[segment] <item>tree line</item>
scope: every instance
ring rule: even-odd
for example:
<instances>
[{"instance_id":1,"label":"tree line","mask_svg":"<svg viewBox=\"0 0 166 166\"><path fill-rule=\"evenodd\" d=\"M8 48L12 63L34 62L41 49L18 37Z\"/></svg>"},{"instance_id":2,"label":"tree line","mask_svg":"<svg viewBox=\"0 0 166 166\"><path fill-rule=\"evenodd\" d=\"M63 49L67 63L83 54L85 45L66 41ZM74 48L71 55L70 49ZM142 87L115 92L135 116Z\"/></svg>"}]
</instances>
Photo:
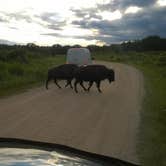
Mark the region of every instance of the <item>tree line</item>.
<instances>
[{"instance_id":1,"label":"tree line","mask_svg":"<svg viewBox=\"0 0 166 166\"><path fill-rule=\"evenodd\" d=\"M29 43L26 45L10 45L0 44L0 61L6 61L10 60L17 59L25 63L27 63L27 58L30 57L34 57L51 56L55 56L63 54L63 55L66 54L67 50L72 47L81 47L80 45L76 45L72 46L68 45L67 46L63 46L59 44L55 44L52 46L39 46L33 43ZM158 36L149 36L140 40L129 41L118 44L104 45L105 46L90 45L86 47L89 48L92 53L97 52L102 52L109 51L116 52L135 51L139 52L148 51L166 51L166 38L162 38Z\"/></svg>"}]
</instances>

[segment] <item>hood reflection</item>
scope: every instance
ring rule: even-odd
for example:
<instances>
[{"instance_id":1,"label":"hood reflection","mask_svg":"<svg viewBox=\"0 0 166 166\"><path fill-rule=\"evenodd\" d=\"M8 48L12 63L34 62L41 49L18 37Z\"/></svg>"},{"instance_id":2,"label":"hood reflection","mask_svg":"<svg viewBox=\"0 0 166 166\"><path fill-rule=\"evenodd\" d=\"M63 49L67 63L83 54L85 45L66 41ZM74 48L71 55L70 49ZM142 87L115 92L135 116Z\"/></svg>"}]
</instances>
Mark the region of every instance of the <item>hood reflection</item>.
<instances>
[{"instance_id":1,"label":"hood reflection","mask_svg":"<svg viewBox=\"0 0 166 166\"><path fill-rule=\"evenodd\" d=\"M88 160L73 156L67 156L58 152L54 151L50 152L51 151L47 151L35 149L31 149L13 148L0 148L0 165L7 166L101 166L101 165L96 163L89 160Z\"/></svg>"}]
</instances>

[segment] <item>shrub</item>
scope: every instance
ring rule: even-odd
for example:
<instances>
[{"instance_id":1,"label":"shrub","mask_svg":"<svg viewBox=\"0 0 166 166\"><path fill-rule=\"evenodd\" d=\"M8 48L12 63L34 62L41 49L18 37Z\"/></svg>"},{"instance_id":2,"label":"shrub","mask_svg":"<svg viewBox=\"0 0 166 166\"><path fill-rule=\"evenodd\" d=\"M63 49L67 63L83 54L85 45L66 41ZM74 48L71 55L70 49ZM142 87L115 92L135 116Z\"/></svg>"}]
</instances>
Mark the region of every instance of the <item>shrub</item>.
<instances>
[{"instance_id":1,"label":"shrub","mask_svg":"<svg viewBox=\"0 0 166 166\"><path fill-rule=\"evenodd\" d=\"M1 81L5 80L8 76L9 75L6 65L4 63L0 63L0 81Z\"/></svg>"},{"instance_id":2,"label":"shrub","mask_svg":"<svg viewBox=\"0 0 166 166\"><path fill-rule=\"evenodd\" d=\"M10 51L7 55L6 61L7 60L8 61L17 61L21 63L28 63L28 58L25 51L22 49L17 49Z\"/></svg>"},{"instance_id":3,"label":"shrub","mask_svg":"<svg viewBox=\"0 0 166 166\"><path fill-rule=\"evenodd\" d=\"M158 58L157 63L158 66L166 66L166 56L162 56Z\"/></svg>"},{"instance_id":4,"label":"shrub","mask_svg":"<svg viewBox=\"0 0 166 166\"><path fill-rule=\"evenodd\" d=\"M19 76L23 76L24 74L24 68L19 64L13 64L9 66L8 71L11 75Z\"/></svg>"}]
</instances>

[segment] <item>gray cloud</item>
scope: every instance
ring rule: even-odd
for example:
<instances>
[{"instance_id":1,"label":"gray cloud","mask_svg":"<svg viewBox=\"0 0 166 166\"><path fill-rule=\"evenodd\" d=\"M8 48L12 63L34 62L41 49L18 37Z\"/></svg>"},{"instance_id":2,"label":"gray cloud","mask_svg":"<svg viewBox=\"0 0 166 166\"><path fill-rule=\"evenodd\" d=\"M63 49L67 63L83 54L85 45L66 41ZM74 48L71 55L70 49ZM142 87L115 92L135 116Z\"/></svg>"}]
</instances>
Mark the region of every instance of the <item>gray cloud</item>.
<instances>
[{"instance_id":1,"label":"gray cloud","mask_svg":"<svg viewBox=\"0 0 166 166\"><path fill-rule=\"evenodd\" d=\"M113 0L115 1L109 0L111 1L105 4L98 4L97 7L98 8L103 11L104 10L108 10L113 11L118 9L119 10L124 10L128 7L132 6L145 7L151 6L154 5L157 0Z\"/></svg>"},{"instance_id":2,"label":"gray cloud","mask_svg":"<svg viewBox=\"0 0 166 166\"><path fill-rule=\"evenodd\" d=\"M28 13L24 12L6 13L8 12L0 12L0 22L4 22L8 23L13 19L15 19L17 21L24 20L29 23L36 23L44 27L55 30L61 30L61 26L62 27L66 25L66 20L65 20L61 18L60 17L57 13L51 13L47 12L40 14L42 15L37 15L29 16Z\"/></svg>"},{"instance_id":3,"label":"gray cloud","mask_svg":"<svg viewBox=\"0 0 166 166\"><path fill-rule=\"evenodd\" d=\"M44 33L39 35L52 36L61 37L63 36L58 33Z\"/></svg>"},{"instance_id":4,"label":"gray cloud","mask_svg":"<svg viewBox=\"0 0 166 166\"><path fill-rule=\"evenodd\" d=\"M19 43L17 43L12 41L1 39L0 40L0 44L1 44L14 45Z\"/></svg>"},{"instance_id":5,"label":"gray cloud","mask_svg":"<svg viewBox=\"0 0 166 166\"><path fill-rule=\"evenodd\" d=\"M18 12L14 13L8 13L4 14L8 17L9 21L10 19L14 19L18 21L20 20L24 20L29 23L33 22L32 21L32 18L30 16L29 17L27 13L21 12Z\"/></svg>"},{"instance_id":6,"label":"gray cloud","mask_svg":"<svg viewBox=\"0 0 166 166\"><path fill-rule=\"evenodd\" d=\"M23 20L24 20L29 23L33 22L32 21L32 18L30 16L29 17L27 13L23 12L8 13L6 12L0 12L1 15L0 20L2 22L10 22L11 19L14 19L18 21ZM5 19L2 17L3 15L5 18Z\"/></svg>"},{"instance_id":7,"label":"gray cloud","mask_svg":"<svg viewBox=\"0 0 166 166\"><path fill-rule=\"evenodd\" d=\"M106 4L101 3L91 8L74 9L70 9L73 13L79 19L73 20L72 24L78 27L85 29L96 29L100 33L95 36L68 36L62 35L58 33L52 33L40 34L45 35L55 36L63 38L81 38L89 40L95 40L106 42L107 44L117 42L142 38L149 35L159 35L162 37L166 37L166 33L165 29L166 25L166 7L160 7L155 5L157 0L111 0ZM22 12L17 12L13 13L9 12L0 12L0 22L8 23L13 19L17 21L24 20L29 23L36 23L46 28L54 30L62 30L67 23L66 19L61 17L58 13L54 12L45 12L41 14L37 15L28 15L28 12L24 11L20 11ZM101 19L100 12L105 11L112 12L116 10L120 10L123 15L121 19L114 20L110 21ZM124 14L124 11L131 6L135 6L143 8L138 13L134 13ZM7 27L14 29L18 29L15 27L11 27Z\"/></svg>"},{"instance_id":8,"label":"gray cloud","mask_svg":"<svg viewBox=\"0 0 166 166\"><path fill-rule=\"evenodd\" d=\"M76 38L90 40L95 40L93 39L109 44L114 43L118 43L123 41L139 39L151 35L158 35L162 37L166 37L166 33L165 29L166 25L166 16L165 18L166 12L166 7L153 7L155 6L146 8L140 12L133 14L128 14L124 15L121 19L118 19L113 21L103 20L101 19L97 21L92 21L87 19L83 19L79 21L77 20L72 22L72 24L76 25L81 28L86 29L94 29L98 30L99 34L94 36L65 36L58 33L53 33L43 34L41 35L46 35L59 37L64 38Z\"/></svg>"},{"instance_id":9,"label":"gray cloud","mask_svg":"<svg viewBox=\"0 0 166 166\"><path fill-rule=\"evenodd\" d=\"M15 27L13 27L9 26L8 28L16 30L19 30L19 28Z\"/></svg>"},{"instance_id":10,"label":"gray cloud","mask_svg":"<svg viewBox=\"0 0 166 166\"><path fill-rule=\"evenodd\" d=\"M65 35L61 34L54 32L56 33L47 33L41 34L39 35L51 36L61 38L68 38L81 39L88 39L91 37L89 36L75 36L68 34L70 35Z\"/></svg>"},{"instance_id":11,"label":"gray cloud","mask_svg":"<svg viewBox=\"0 0 166 166\"><path fill-rule=\"evenodd\" d=\"M115 35L112 39L110 36L97 35L97 36L92 35L84 36L74 36L66 35L62 35L58 33L47 33L43 34L40 35L43 35L55 37L62 38L67 38L80 39L84 39L89 41L93 40L97 40L98 41L103 42L103 41L108 44L113 43L115 43L115 41L122 41L122 38L118 37L119 36L115 37Z\"/></svg>"},{"instance_id":12,"label":"gray cloud","mask_svg":"<svg viewBox=\"0 0 166 166\"><path fill-rule=\"evenodd\" d=\"M35 16L40 19L46 23L47 23L46 27L50 29L57 30L61 30L63 26L67 25L66 24L66 20L61 18L57 13L46 12L44 13L40 14L42 15Z\"/></svg>"},{"instance_id":13,"label":"gray cloud","mask_svg":"<svg viewBox=\"0 0 166 166\"><path fill-rule=\"evenodd\" d=\"M94 7L83 9L85 8L79 9L71 9L71 10L78 18L87 19L93 18L96 19L102 19L100 15L98 14L102 11L107 11L112 12L116 10L120 10L122 12L127 9L127 8L131 6L135 6L139 7L146 8L150 6L154 6L155 3L156 5L157 0L110 0L107 4L98 3L96 7Z\"/></svg>"},{"instance_id":14,"label":"gray cloud","mask_svg":"<svg viewBox=\"0 0 166 166\"><path fill-rule=\"evenodd\" d=\"M56 22L59 18L59 17L57 13L45 12L38 16L40 19L44 21L52 24Z\"/></svg>"},{"instance_id":15,"label":"gray cloud","mask_svg":"<svg viewBox=\"0 0 166 166\"><path fill-rule=\"evenodd\" d=\"M79 36L75 36L68 34L70 35L64 35L57 33L44 33L46 34L41 34L39 35L44 35L49 36L61 38L68 38L77 39L81 39L90 40L88 41L96 39L97 40L102 41L100 40L102 39L97 36L93 36L91 35L87 36L83 35L85 36L81 36L77 35Z\"/></svg>"},{"instance_id":16,"label":"gray cloud","mask_svg":"<svg viewBox=\"0 0 166 166\"><path fill-rule=\"evenodd\" d=\"M166 33L165 29L166 25L166 16L165 18L166 12L166 7L158 7L152 6L154 7L149 7L145 8L140 12L133 14L128 14L124 15L121 19L119 19L112 21L103 20L97 21L87 21L89 20L73 21L72 23L82 28L89 29L96 29L99 31L99 35L93 38L102 41L106 42L108 44L114 42L119 42L127 40L132 40L142 38L149 35L159 35L162 37L166 37ZM92 35L90 37L92 40Z\"/></svg>"},{"instance_id":17,"label":"gray cloud","mask_svg":"<svg viewBox=\"0 0 166 166\"><path fill-rule=\"evenodd\" d=\"M62 30L62 26L65 25L62 21L62 23L57 22L56 24L50 24L46 26L48 28L54 30Z\"/></svg>"},{"instance_id":18,"label":"gray cloud","mask_svg":"<svg viewBox=\"0 0 166 166\"><path fill-rule=\"evenodd\" d=\"M81 18L85 20L86 19L92 18L96 19L100 19L103 18L99 15L98 14L98 9L96 8L87 8L85 9L71 9L71 10L75 15L76 16L79 18Z\"/></svg>"},{"instance_id":19,"label":"gray cloud","mask_svg":"<svg viewBox=\"0 0 166 166\"><path fill-rule=\"evenodd\" d=\"M8 22L8 20L3 18L4 17L0 16L0 22L4 22L4 23Z\"/></svg>"}]
</instances>

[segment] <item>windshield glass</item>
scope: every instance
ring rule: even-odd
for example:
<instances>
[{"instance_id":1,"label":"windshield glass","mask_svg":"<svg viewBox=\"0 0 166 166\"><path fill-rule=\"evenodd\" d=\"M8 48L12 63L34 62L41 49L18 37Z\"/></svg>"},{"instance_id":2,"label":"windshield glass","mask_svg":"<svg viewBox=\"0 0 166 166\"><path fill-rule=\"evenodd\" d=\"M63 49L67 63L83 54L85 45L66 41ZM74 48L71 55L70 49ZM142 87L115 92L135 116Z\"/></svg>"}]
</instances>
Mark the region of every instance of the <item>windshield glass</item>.
<instances>
[{"instance_id":1,"label":"windshield glass","mask_svg":"<svg viewBox=\"0 0 166 166\"><path fill-rule=\"evenodd\" d=\"M73 165L82 166L96 165L121 166L137 164L152 166L166 166L166 41L166 0L0 0L0 166L40 166L55 165L60 166ZM5 141L16 143L34 142L42 145L38 147L14 146L3 145ZM55 145L66 147L63 153ZM43 148L43 144L52 145L47 149Z\"/></svg>"}]
</instances>

